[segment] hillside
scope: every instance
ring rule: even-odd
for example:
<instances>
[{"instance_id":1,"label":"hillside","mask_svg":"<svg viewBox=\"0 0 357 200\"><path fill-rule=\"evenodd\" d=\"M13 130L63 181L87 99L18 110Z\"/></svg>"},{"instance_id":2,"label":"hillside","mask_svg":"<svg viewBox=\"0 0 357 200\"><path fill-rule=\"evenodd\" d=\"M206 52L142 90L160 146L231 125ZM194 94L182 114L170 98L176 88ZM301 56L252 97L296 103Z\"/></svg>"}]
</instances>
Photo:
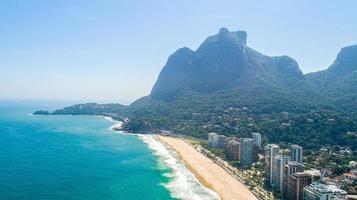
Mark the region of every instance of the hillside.
<instances>
[{"instance_id":1,"label":"hillside","mask_svg":"<svg viewBox=\"0 0 357 200\"><path fill-rule=\"evenodd\" d=\"M322 102L326 105L330 105L336 110L344 111L349 112L356 113L357 109L357 45L353 45L348 47L342 48L337 57L332 65L325 70L318 72L307 74L307 80L316 87L316 89L321 95L324 99Z\"/></svg>"}]
</instances>

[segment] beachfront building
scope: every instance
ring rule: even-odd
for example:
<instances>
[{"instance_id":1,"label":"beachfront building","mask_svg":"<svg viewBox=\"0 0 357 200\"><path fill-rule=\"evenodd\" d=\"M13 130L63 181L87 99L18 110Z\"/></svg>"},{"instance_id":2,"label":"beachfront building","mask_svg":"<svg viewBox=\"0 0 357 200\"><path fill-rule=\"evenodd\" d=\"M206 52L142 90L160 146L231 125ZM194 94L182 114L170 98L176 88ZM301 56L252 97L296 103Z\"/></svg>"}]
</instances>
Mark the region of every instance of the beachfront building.
<instances>
[{"instance_id":1,"label":"beachfront building","mask_svg":"<svg viewBox=\"0 0 357 200\"><path fill-rule=\"evenodd\" d=\"M253 155L252 160L253 158L253 162L257 162L259 160L259 156L258 153L261 148L261 134L259 133L252 133L253 143Z\"/></svg>"},{"instance_id":2,"label":"beachfront building","mask_svg":"<svg viewBox=\"0 0 357 200\"><path fill-rule=\"evenodd\" d=\"M272 144L268 144L265 149L265 180L267 184L272 185L273 183L273 171L274 157L278 155L279 155L279 150L280 150L278 145Z\"/></svg>"},{"instance_id":3,"label":"beachfront building","mask_svg":"<svg viewBox=\"0 0 357 200\"><path fill-rule=\"evenodd\" d=\"M252 156L253 154L253 139L249 138L240 138L240 146L239 150L240 156L240 164L244 166L249 166L253 164Z\"/></svg>"},{"instance_id":4,"label":"beachfront building","mask_svg":"<svg viewBox=\"0 0 357 200\"><path fill-rule=\"evenodd\" d=\"M223 148L225 144L225 140L227 137L223 135L220 135L216 133L209 133L208 136L208 143L209 147L216 148Z\"/></svg>"},{"instance_id":5,"label":"beachfront building","mask_svg":"<svg viewBox=\"0 0 357 200\"><path fill-rule=\"evenodd\" d=\"M295 173L299 172L303 172L304 170L304 165L295 161L289 161L287 165L284 166L283 186L283 189L282 194L284 199L287 199L288 197L288 186L289 176Z\"/></svg>"},{"instance_id":6,"label":"beachfront building","mask_svg":"<svg viewBox=\"0 0 357 200\"><path fill-rule=\"evenodd\" d=\"M259 148L261 148L261 134L259 133L252 133L253 141L254 144Z\"/></svg>"},{"instance_id":7,"label":"beachfront building","mask_svg":"<svg viewBox=\"0 0 357 200\"><path fill-rule=\"evenodd\" d=\"M234 161L239 160L240 152L239 150L240 146L239 138L230 138L226 140L225 147L225 155L228 160Z\"/></svg>"},{"instance_id":8,"label":"beachfront building","mask_svg":"<svg viewBox=\"0 0 357 200\"><path fill-rule=\"evenodd\" d=\"M303 157L303 150L301 146L297 145L291 145L290 151L291 155L291 160L294 161L301 163L302 163Z\"/></svg>"},{"instance_id":9,"label":"beachfront building","mask_svg":"<svg viewBox=\"0 0 357 200\"><path fill-rule=\"evenodd\" d=\"M277 155L279 156L274 157L273 174L273 185L274 190L279 191L283 191L283 186L284 170L284 166L288 164L288 162L290 159L290 157L285 156L281 155Z\"/></svg>"},{"instance_id":10,"label":"beachfront building","mask_svg":"<svg viewBox=\"0 0 357 200\"><path fill-rule=\"evenodd\" d=\"M289 200L302 200L303 198L303 191L304 187L310 185L312 182L312 178L310 175L303 172L298 172L291 175L289 175L288 186L288 190L287 195Z\"/></svg>"}]
</instances>

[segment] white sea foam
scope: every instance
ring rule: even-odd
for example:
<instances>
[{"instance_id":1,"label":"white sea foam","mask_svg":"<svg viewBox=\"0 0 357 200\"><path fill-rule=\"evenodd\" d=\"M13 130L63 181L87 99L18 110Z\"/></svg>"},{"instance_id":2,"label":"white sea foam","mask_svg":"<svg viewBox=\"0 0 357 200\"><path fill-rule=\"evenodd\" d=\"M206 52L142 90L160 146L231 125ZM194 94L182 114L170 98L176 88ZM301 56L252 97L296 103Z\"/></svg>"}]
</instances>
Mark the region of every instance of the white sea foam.
<instances>
[{"instance_id":1,"label":"white sea foam","mask_svg":"<svg viewBox=\"0 0 357 200\"><path fill-rule=\"evenodd\" d=\"M165 168L170 168L173 172L165 175L172 180L168 183L164 185L171 193L173 197L184 200L215 200L220 199L217 193L203 186L189 170L185 166L182 161L178 158L177 154L166 145L156 140L153 135L140 135L139 137L147 144L149 148L153 151L154 155L158 156L160 162L158 167Z\"/></svg>"},{"instance_id":2,"label":"white sea foam","mask_svg":"<svg viewBox=\"0 0 357 200\"><path fill-rule=\"evenodd\" d=\"M109 130L115 130L117 128L122 126L123 124L123 122L118 120L116 120L111 117L106 116L96 115L96 117L103 118L109 121L114 123L113 125L109 127Z\"/></svg>"},{"instance_id":3,"label":"white sea foam","mask_svg":"<svg viewBox=\"0 0 357 200\"><path fill-rule=\"evenodd\" d=\"M103 118L109 121L114 122L120 122L118 121L113 119L113 118L106 116L96 115L96 117Z\"/></svg>"}]
</instances>

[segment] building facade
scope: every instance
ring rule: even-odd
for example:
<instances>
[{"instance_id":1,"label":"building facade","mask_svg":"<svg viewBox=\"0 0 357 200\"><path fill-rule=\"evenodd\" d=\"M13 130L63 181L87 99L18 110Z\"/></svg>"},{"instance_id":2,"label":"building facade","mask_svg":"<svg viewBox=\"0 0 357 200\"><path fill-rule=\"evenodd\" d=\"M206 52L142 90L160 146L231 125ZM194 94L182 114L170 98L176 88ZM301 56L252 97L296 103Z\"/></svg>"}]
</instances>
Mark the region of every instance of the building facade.
<instances>
[{"instance_id":1,"label":"building facade","mask_svg":"<svg viewBox=\"0 0 357 200\"><path fill-rule=\"evenodd\" d=\"M240 156L240 164L244 166L249 166L253 164L253 158L252 160L253 154L253 139L249 138L240 138L240 150L239 148Z\"/></svg>"},{"instance_id":2,"label":"building facade","mask_svg":"<svg viewBox=\"0 0 357 200\"><path fill-rule=\"evenodd\" d=\"M253 152L252 156L253 156L252 158L253 162L257 162L259 159L259 154L258 156L259 151L261 148L261 134L259 133L252 133L253 143Z\"/></svg>"},{"instance_id":3,"label":"building facade","mask_svg":"<svg viewBox=\"0 0 357 200\"><path fill-rule=\"evenodd\" d=\"M301 163L302 163L303 157L303 150L301 146L297 145L291 145L290 151L291 155L291 160L294 161Z\"/></svg>"},{"instance_id":4,"label":"building facade","mask_svg":"<svg viewBox=\"0 0 357 200\"><path fill-rule=\"evenodd\" d=\"M261 142L262 144L261 138L261 134L259 133L252 133L252 135L254 146L255 144L258 148L259 150L261 147Z\"/></svg>"},{"instance_id":5,"label":"building facade","mask_svg":"<svg viewBox=\"0 0 357 200\"><path fill-rule=\"evenodd\" d=\"M208 143L209 147L216 148L223 148L225 144L225 140L227 137L223 135L220 135L216 133L209 133L208 136Z\"/></svg>"},{"instance_id":6,"label":"building facade","mask_svg":"<svg viewBox=\"0 0 357 200\"><path fill-rule=\"evenodd\" d=\"M310 185L312 182L312 178L310 175L303 172L298 172L291 175L289 175L288 186L288 195L287 195L289 200L302 200L303 198L303 191L304 187Z\"/></svg>"},{"instance_id":7,"label":"building facade","mask_svg":"<svg viewBox=\"0 0 357 200\"><path fill-rule=\"evenodd\" d=\"M273 173L274 157L278 155L279 155L279 150L280 150L278 145L272 144L268 144L265 149L265 178L266 184L272 185L273 183Z\"/></svg>"},{"instance_id":8,"label":"building facade","mask_svg":"<svg viewBox=\"0 0 357 200\"><path fill-rule=\"evenodd\" d=\"M328 186L322 183L316 182L315 182L310 185L305 187L304 189L303 196L303 200L337 200L337 199L333 193L333 191L332 190L328 188Z\"/></svg>"},{"instance_id":9,"label":"building facade","mask_svg":"<svg viewBox=\"0 0 357 200\"><path fill-rule=\"evenodd\" d=\"M289 176L295 173L299 172L303 172L304 170L304 165L295 161L289 161L287 165L284 166L284 170L283 185L283 189L282 194L284 199L287 199L288 197L288 186Z\"/></svg>"},{"instance_id":10,"label":"building facade","mask_svg":"<svg viewBox=\"0 0 357 200\"><path fill-rule=\"evenodd\" d=\"M240 143L238 138L229 138L231 139L227 139L225 145L225 155L228 160L235 161L240 159Z\"/></svg>"},{"instance_id":11,"label":"building facade","mask_svg":"<svg viewBox=\"0 0 357 200\"><path fill-rule=\"evenodd\" d=\"M279 155L275 157L274 156L273 174L273 188L277 191L283 191L283 186L284 170L284 166L288 164L288 162L290 159L291 158L286 156L280 155Z\"/></svg>"}]
</instances>

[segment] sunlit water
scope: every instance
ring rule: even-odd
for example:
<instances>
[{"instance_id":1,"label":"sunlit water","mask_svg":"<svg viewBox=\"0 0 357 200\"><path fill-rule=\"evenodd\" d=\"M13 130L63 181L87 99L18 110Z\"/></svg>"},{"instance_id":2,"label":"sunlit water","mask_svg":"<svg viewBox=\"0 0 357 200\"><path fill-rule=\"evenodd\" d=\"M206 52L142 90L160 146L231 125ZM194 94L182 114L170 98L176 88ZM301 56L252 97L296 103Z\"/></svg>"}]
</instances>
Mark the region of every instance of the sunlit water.
<instances>
[{"instance_id":1,"label":"sunlit water","mask_svg":"<svg viewBox=\"0 0 357 200\"><path fill-rule=\"evenodd\" d=\"M0 108L0 199L13 200L25 200L29 199L39 200L66 199L81 200L104 199L108 200L117 199L209 199L217 199L216 194L202 186L175 156L175 153L169 150L150 136L139 136L115 132L109 129L114 123L101 117L87 116L35 116L29 115L33 110L26 108Z\"/></svg>"}]
</instances>

